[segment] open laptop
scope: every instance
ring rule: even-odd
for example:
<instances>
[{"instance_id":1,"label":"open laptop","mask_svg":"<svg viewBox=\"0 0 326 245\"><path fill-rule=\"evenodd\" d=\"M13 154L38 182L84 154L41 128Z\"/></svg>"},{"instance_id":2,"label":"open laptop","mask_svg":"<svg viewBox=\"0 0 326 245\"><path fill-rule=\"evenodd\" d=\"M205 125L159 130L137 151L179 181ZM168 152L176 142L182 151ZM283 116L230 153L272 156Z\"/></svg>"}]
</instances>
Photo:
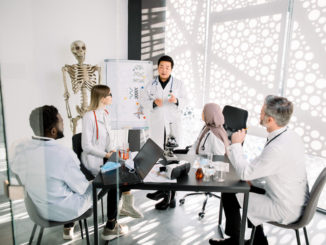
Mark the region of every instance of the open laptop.
<instances>
[{"instance_id":1,"label":"open laptop","mask_svg":"<svg viewBox=\"0 0 326 245\"><path fill-rule=\"evenodd\" d=\"M140 150L133 160L134 164L135 171L131 171L126 167L121 167L114 171L107 172L101 175L106 175L105 178L102 176L103 183L106 185L112 184L116 184L119 182L120 185L129 185L133 184L142 183L144 179L158 160L162 156L164 151L151 139L149 138ZM115 178L119 175L119 179Z\"/></svg>"}]
</instances>

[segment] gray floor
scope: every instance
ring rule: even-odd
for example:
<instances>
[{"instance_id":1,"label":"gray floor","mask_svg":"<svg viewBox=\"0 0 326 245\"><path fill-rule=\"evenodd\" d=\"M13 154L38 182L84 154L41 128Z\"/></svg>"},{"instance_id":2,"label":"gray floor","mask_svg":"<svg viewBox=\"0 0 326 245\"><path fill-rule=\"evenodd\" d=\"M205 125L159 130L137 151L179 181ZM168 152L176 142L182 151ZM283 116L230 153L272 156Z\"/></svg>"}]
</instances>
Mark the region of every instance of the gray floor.
<instances>
[{"instance_id":1,"label":"gray floor","mask_svg":"<svg viewBox=\"0 0 326 245\"><path fill-rule=\"evenodd\" d=\"M150 245L155 244L192 244L196 245L203 244L208 244L209 237L217 237L217 227L219 200L213 198L209 199L205 218L201 220L198 219L198 213L201 209L204 196L189 197L183 206L178 206L174 209L169 209L165 211L158 211L154 209L155 202L150 200L145 197L147 191L133 191L135 197L136 205L144 214L144 219L121 218L120 222L129 226L130 232L127 236L111 241L110 244L121 244L125 245L138 244ZM16 244L27 244L33 225L26 212L24 204L21 200L13 202L14 228ZM4 195L3 184L0 185L0 245L12 244L12 233L10 219L10 208L8 200ZM309 238L312 245L326 244L326 215L317 212L314 218L308 227ZM294 231L283 230L269 225L265 225L265 232L268 236L269 244L282 245L296 244L295 235ZM62 239L62 227L57 227L45 230L42 244L86 244L86 241L81 239L79 228L77 225L76 230L76 236L74 240L67 242ZM306 156L308 177L312 184L322 168L326 166L326 160L318 157ZM250 159L259 155L265 140L252 136L247 139L244 147ZM1 183L7 179L6 166L4 160L0 159L0 179ZM326 192L325 190L320 199L320 206L326 209ZM92 217L88 220L91 237L91 242L93 239L93 232ZM178 192L177 201L186 193ZM251 230L247 229L246 236L249 238ZM0 145L0 158L4 155ZM106 244L102 240L100 244Z\"/></svg>"},{"instance_id":2,"label":"gray floor","mask_svg":"<svg viewBox=\"0 0 326 245\"><path fill-rule=\"evenodd\" d=\"M165 211L158 211L154 209L155 201L148 200L145 196L147 191L134 191L136 204L143 213L145 217L143 219L121 218L120 222L129 226L130 232L128 235L110 242L109 244L121 244L125 245L138 244L144 244L148 245L155 244L179 244L184 245L189 244L194 245L203 244L207 244L210 237L217 237L217 227L219 200L214 198L210 198L207 207L206 216L201 220L198 219L198 213L200 210L204 196L189 197L183 206L178 206L174 209L169 209ZM23 202L19 201L14 203L15 217L15 221L16 240L17 244L27 244L32 228L32 222L28 219ZM326 216L319 213L317 213L308 228L308 232L311 244L315 245L322 244L326 244ZM269 225L265 225L265 230L270 244L296 244L294 232L280 229ZM86 241L81 239L79 230L76 226L76 237L73 241L65 242L62 238L62 227L56 227L45 230L42 244L86 244ZM10 241L5 237L10 235L6 231L10 223L4 222L0 226L1 244L11 244L4 241ZM92 218L88 220L92 241L93 233ZM5 208L1 213L2 216L0 220L4 221L6 215ZM178 192L177 200L183 196L184 192ZM250 229L247 229L246 236L250 237ZM101 240L101 245L106 243Z\"/></svg>"}]
</instances>

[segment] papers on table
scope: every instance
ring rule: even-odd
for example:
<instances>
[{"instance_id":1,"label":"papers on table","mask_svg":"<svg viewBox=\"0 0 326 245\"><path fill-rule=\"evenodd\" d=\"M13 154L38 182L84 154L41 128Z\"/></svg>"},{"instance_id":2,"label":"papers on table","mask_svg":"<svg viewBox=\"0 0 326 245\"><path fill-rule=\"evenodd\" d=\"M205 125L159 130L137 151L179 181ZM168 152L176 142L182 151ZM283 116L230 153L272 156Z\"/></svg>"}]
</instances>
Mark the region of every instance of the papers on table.
<instances>
[{"instance_id":1,"label":"papers on table","mask_svg":"<svg viewBox=\"0 0 326 245\"><path fill-rule=\"evenodd\" d=\"M134 168L134 161L132 159L128 159L125 161L125 165L129 170L133 170Z\"/></svg>"},{"instance_id":2,"label":"papers on table","mask_svg":"<svg viewBox=\"0 0 326 245\"><path fill-rule=\"evenodd\" d=\"M211 163L212 167L213 165L217 172L218 171L229 172L229 163L224 162L220 161L215 161Z\"/></svg>"},{"instance_id":3,"label":"papers on table","mask_svg":"<svg viewBox=\"0 0 326 245\"><path fill-rule=\"evenodd\" d=\"M176 179L172 180L168 178L165 172L160 172L159 169L164 165L160 164L155 164L151 171L148 174L143 181L144 182L154 182L171 183L177 183L177 181Z\"/></svg>"}]
</instances>

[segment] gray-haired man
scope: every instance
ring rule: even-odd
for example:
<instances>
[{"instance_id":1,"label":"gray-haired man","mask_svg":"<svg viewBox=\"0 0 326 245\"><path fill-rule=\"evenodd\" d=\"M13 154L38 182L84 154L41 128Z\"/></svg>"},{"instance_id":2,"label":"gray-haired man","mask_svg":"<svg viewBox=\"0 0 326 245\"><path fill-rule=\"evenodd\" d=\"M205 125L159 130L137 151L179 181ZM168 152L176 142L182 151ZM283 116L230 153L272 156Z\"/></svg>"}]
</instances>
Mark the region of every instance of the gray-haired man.
<instances>
[{"instance_id":1,"label":"gray-haired man","mask_svg":"<svg viewBox=\"0 0 326 245\"><path fill-rule=\"evenodd\" d=\"M260 120L260 124L266 128L268 133L267 141L261 155L256 158L252 162L248 162L245 158L241 144L245 140L246 131L243 129L233 134L231 139L232 144L229 148L228 156L237 173L242 180L250 181L252 188L249 199L248 212L248 220L254 225L258 227L255 235L254 244L264 245L268 243L263 231L262 223L272 221L284 224L288 224L297 220L301 214L303 208L309 194L308 189L305 165L304 164L304 147L300 137L286 126L290 120L293 110L293 104L285 98L270 95L265 98L264 104L261 110ZM223 193L222 199L226 217L226 222L225 233L231 237L224 240L209 239L210 244L239 244L240 224L241 220L239 203L243 204L243 195L228 193Z\"/></svg>"}]
</instances>

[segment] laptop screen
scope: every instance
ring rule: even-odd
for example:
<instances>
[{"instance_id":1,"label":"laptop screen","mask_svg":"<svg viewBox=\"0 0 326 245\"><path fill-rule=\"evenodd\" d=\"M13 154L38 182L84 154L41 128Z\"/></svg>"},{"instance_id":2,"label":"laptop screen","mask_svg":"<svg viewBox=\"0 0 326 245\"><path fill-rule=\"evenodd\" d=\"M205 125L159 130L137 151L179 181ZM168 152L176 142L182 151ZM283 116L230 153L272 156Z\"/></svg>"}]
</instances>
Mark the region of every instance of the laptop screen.
<instances>
[{"instance_id":1,"label":"laptop screen","mask_svg":"<svg viewBox=\"0 0 326 245\"><path fill-rule=\"evenodd\" d=\"M133 160L134 160L135 171L136 171L139 176L140 176L143 180L158 160L163 154L164 151L152 140L149 138L140 150L139 152Z\"/></svg>"}]
</instances>

